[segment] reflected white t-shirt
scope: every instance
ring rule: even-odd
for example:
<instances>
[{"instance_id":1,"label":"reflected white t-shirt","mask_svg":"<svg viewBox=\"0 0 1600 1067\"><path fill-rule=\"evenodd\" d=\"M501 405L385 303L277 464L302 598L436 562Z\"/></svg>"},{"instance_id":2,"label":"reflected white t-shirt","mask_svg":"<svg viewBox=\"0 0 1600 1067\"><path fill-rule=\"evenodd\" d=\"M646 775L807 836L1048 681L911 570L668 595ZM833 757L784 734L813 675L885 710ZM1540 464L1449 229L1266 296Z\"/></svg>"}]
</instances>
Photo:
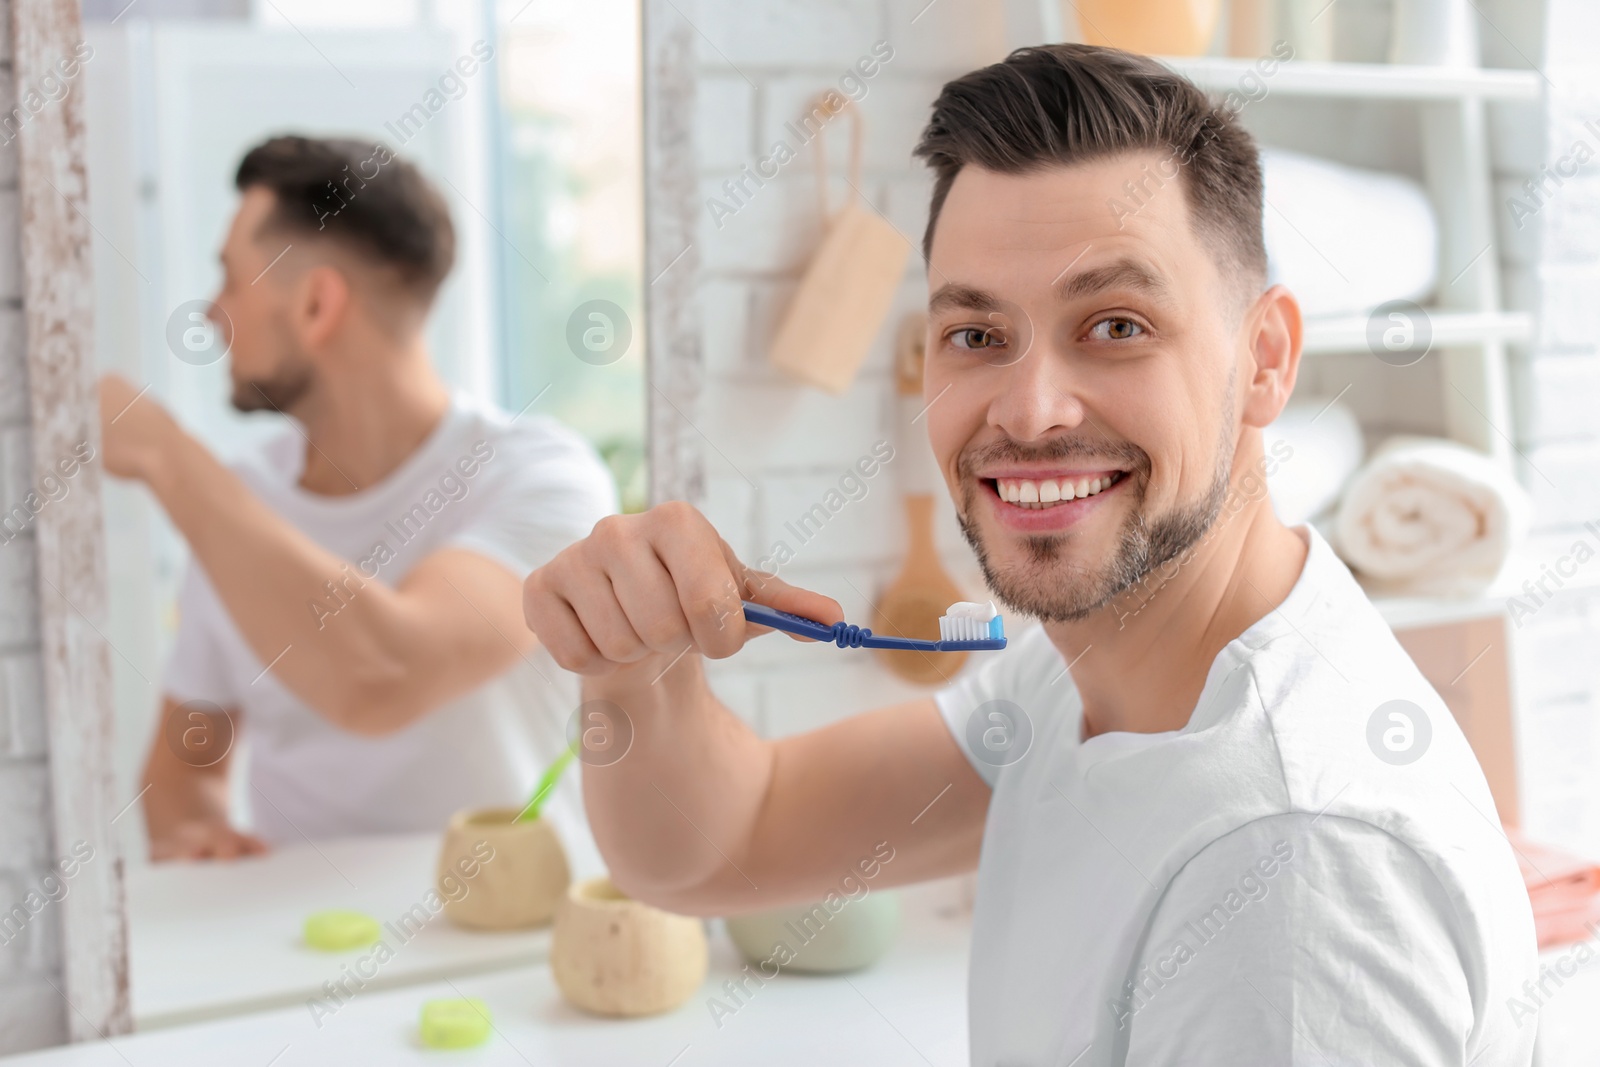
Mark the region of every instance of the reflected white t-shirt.
<instances>
[{"instance_id":1,"label":"reflected white t-shirt","mask_svg":"<svg viewBox=\"0 0 1600 1067\"><path fill-rule=\"evenodd\" d=\"M1147 1066L1527 1065L1532 1055L1535 1021L1507 1006L1536 971L1536 945L1529 901L1483 774L1452 716L1321 534L1302 525L1310 549L1304 569L1286 601L1218 653L1188 725L1158 734L1112 732L1081 739L1081 702L1058 650L1037 624L967 678L935 694L941 715L992 789L978 877L968 995L974 1065ZM1025 753L1015 758L1028 725L1034 733Z\"/></svg>"},{"instance_id":2,"label":"reflected white t-shirt","mask_svg":"<svg viewBox=\"0 0 1600 1067\"><path fill-rule=\"evenodd\" d=\"M540 648L503 674L394 733L371 738L332 726L283 685L243 639L197 561L192 559L179 596L180 623L163 688L176 701L203 700L240 711L239 737L247 745L253 829L269 842L287 842L366 833L442 830L455 810L479 806L522 806L541 772L565 747L565 724L579 702L578 682ZM287 428L233 468L269 508L328 551L352 564L352 572L394 586L425 556L445 547L467 549L503 564L520 578L590 532L595 522L619 507L610 471L585 441L553 419L529 413L515 419L458 395L442 422L413 454L379 483L343 497L309 493L299 487L307 444L296 428ZM584 822L578 773L572 770L544 808L565 838L577 869L592 869L598 858ZM341 618L306 608L331 629ZM330 595L322 604L329 612L340 603Z\"/></svg>"}]
</instances>

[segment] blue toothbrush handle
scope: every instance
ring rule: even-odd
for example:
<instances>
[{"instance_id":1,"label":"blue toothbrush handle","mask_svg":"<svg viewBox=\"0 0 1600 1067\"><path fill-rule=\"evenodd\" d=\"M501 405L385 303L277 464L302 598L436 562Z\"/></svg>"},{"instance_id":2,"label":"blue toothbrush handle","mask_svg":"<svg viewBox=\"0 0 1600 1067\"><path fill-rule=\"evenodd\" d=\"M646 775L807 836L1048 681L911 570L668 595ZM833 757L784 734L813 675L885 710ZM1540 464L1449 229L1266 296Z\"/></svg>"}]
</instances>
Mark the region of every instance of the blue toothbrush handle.
<instances>
[{"instance_id":1,"label":"blue toothbrush handle","mask_svg":"<svg viewBox=\"0 0 1600 1067\"><path fill-rule=\"evenodd\" d=\"M743 601L745 618L751 621L801 636L837 644L840 648L853 647L909 647L896 643L898 639L877 637L869 629L842 622L829 626L807 618L748 601ZM931 642L920 643L931 647Z\"/></svg>"},{"instance_id":2,"label":"blue toothbrush handle","mask_svg":"<svg viewBox=\"0 0 1600 1067\"><path fill-rule=\"evenodd\" d=\"M833 640L833 628L806 618L746 600L742 602L745 618L752 622L801 636L826 641Z\"/></svg>"},{"instance_id":3,"label":"blue toothbrush handle","mask_svg":"<svg viewBox=\"0 0 1600 1067\"><path fill-rule=\"evenodd\" d=\"M755 623L819 641L832 642L841 648L854 647L939 652L1000 649L1007 645L1003 636L977 641L933 641L877 635L869 629L842 622L828 626L813 620L749 601L743 601L745 619Z\"/></svg>"}]
</instances>

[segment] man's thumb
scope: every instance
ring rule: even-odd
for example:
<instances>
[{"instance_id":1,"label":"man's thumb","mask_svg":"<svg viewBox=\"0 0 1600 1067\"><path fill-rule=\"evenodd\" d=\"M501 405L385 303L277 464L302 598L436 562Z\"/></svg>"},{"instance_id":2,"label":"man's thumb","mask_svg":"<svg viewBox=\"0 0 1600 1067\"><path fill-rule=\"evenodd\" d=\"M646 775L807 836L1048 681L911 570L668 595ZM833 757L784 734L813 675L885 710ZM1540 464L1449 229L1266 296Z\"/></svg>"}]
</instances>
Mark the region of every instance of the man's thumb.
<instances>
[{"instance_id":1,"label":"man's thumb","mask_svg":"<svg viewBox=\"0 0 1600 1067\"><path fill-rule=\"evenodd\" d=\"M842 607L837 601L820 593L793 585L775 575L741 565L742 584L744 591L742 598L830 626L844 619Z\"/></svg>"}]
</instances>

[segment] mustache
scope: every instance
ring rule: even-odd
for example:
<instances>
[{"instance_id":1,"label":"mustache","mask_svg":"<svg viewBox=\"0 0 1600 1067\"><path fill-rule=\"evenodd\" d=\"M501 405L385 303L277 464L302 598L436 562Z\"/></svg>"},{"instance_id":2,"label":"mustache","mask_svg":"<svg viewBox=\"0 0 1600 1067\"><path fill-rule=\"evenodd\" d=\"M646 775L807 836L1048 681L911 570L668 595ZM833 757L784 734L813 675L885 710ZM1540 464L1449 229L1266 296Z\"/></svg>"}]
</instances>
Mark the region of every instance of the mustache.
<instances>
[{"instance_id":1,"label":"mustache","mask_svg":"<svg viewBox=\"0 0 1600 1067\"><path fill-rule=\"evenodd\" d=\"M1128 470L1131 474L1142 475L1150 470L1150 458L1144 450L1130 442L1112 442L1101 438L1090 440L1063 436L1031 447L1009 439L963 451L957 458L957 474L963 479L973 479L978 468L1002 462L1034 463L1083 458L1103 460L1109 465Z\"/></svg>"}]
</instances>

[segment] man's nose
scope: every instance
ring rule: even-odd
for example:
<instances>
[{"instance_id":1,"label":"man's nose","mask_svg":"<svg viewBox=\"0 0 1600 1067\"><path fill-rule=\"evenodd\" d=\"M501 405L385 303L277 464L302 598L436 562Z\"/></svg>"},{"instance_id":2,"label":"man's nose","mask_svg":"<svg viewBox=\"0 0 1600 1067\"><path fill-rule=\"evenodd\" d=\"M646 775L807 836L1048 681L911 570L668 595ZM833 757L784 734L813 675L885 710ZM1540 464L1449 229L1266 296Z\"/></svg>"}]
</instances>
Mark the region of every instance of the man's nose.
<instances>
[{"instance_id":1,"label":"man's nose","mask_svg":"<svg viewBox=\"0 0 1600 1067\"><path fill-rule=\"evenodd\" d=\"M1017 361L1004 367L991 368L989 372L1002 377L990 408L990 422L1016 440L1022 441L1038 439L1058 430L1075 430L1085 422L1086 413L1067 360L1052 350L1047 338L1042 334L1033 338L1032 343Z\"/></svg>"}]
</instances>

